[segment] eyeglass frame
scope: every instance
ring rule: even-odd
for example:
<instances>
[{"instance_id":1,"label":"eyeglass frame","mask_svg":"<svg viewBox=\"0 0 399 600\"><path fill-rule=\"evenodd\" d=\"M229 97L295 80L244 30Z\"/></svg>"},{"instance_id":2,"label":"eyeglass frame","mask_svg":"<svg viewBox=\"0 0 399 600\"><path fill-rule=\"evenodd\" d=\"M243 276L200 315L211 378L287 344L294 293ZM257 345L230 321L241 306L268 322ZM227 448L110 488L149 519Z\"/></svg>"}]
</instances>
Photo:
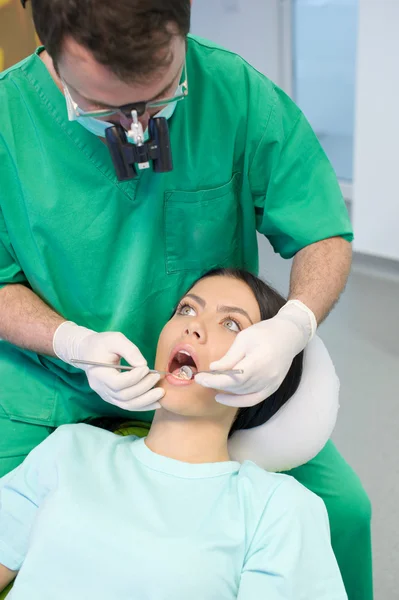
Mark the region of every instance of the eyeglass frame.
<instances>
[{"instance_id":1,"label":"eyeglass frame","mask_svg":"<svg viewBox=\"0 0 399 600\"><path fill-rule=\"evenodd\" d=\"M110 107L106 109L99 109L91 111L85 111L79 107L77 103L73 99L67 84L61 79L68 100L67 103L68 115L70 119L75 119L78 117L108 117L117 114L130 118L132 111L136 111L139 118L152 108L160 108L169 104L183 100L188 96L188 86L187 65L185 60L180 78L184 81L178 85L182 87L182 93L175 96L154 101L143 101L122 105L118 107Z\"/></svg>"}]
</instances>

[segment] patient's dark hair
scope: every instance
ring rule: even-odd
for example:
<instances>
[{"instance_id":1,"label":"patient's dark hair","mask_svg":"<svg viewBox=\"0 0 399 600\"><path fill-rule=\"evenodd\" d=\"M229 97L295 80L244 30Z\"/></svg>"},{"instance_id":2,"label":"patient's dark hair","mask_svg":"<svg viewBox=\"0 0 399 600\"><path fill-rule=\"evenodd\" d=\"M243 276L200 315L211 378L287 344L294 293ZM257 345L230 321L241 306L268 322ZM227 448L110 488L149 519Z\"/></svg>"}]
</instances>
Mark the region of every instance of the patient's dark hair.
<instances>
[{"instance_id":1,"label":"patient's dark hair","mask_svg":"<svg viewBox=\"0 0 399 600\"><path fill-rule=\"evenodd\" d=\"M240 408L229 433L229 438L235 431L253 428L263 424L273 417L282 406L288 401L298 388L301 379L303 366L303 351L295 357L285 378L276 392L262 402L252 407ZM245 282L253 293L259 306L261 320L266 320L275 316L286 301L277 291L256 276L245 270L220 268L208 272L197 281L216 276L236 279ZM99 418L87 421L92 424L106 429L115 430L122 424L126 424L126 418L120 419Z\"/></svg>"}]
</instances>

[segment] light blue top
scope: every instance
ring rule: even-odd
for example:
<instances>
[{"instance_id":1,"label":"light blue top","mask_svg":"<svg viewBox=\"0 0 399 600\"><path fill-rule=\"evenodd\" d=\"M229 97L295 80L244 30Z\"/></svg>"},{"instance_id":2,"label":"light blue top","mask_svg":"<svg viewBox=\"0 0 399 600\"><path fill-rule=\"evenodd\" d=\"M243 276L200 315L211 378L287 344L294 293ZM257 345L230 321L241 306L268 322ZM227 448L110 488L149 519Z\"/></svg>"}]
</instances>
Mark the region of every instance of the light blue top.
<instances>
[{"instance_id":1,"label":"light blue top","mask_svg":"<svg viewBox=\"0 0 399 600\"><path fill-rule=\"evenodd\" d=\"M289 476L267 473L249 461L242 464L231 462L193 465L166 458L150 451L142 438L123 437L86 425L63 425L27 457L23 464L0 481L0 562L12 570L20 570L9 600L110 600L234 600L343 600L347 598L331 547L327 514L322 501Z\"/></svg>"}]
</instances>

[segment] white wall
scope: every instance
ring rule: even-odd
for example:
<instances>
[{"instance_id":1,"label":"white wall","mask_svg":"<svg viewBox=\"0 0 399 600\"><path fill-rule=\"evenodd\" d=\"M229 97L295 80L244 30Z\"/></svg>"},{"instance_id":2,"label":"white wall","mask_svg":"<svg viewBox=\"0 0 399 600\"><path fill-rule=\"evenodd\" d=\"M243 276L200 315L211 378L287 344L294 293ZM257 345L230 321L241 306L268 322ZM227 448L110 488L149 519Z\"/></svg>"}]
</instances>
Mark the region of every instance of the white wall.
<instances>
[{"instance_id":1,"label":"white wall","mask_svg":"<svg viewBox=\"0 0 399 600\"><path fill-rule=\"evenodd\" d=\"M356 68L355 62L358 18L358 0L296 0L293 6L293 20L295 75L295 100L307 116L318 135L336 135L352 137L354 125L354 107Z\"/></svg>"},{"instance_id":2,"label":"white wall","mask_svg":"<svg viewBox=\"0 0 399 600\"><path fill-rule=\"evenodd\" d=\"M355 230L355 249L360 252L399 260L399 4L399 0L360 0L359 15L358 63L355 137L355 181L353 215Z\"/></svg>"},{"instance_id":3,"label":"white wall","mask_svg":"<svg viewBox=\"0 0 399 600\"><path fill-rule=\"evenodd\" d=\"M279 84L281 75L279 56L279 44L280 40L278 22L279 0L193 0L191 32L211 40L239 54L260 71Z\"/></svg>"}]
</instances>

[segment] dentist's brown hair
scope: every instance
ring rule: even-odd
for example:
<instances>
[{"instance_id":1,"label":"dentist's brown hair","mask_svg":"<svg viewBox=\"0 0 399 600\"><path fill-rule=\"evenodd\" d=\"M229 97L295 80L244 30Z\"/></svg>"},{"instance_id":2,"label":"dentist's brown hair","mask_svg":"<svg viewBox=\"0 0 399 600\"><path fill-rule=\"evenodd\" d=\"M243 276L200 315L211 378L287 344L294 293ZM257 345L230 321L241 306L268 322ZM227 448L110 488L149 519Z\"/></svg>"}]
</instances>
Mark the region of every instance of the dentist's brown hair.
<instances>
[{"instance_id":1,"label":"dentist's brown hair","mask_svg":"<svg viewBox=\"0 0 399 600\"><path fill-rule=\"evenodd\" d=\"M33 18L38 36L51 57L56 68L61 55L65 39L69 37L91 52L97 62L108 68L118 77L127 83L139 81L161 68L169 66L173 58L169 50L172 39L176 35L185 38L190 31L191 0L117 0L113 2L109 0L31 0Z\"/></svg>"}]
</instances>

